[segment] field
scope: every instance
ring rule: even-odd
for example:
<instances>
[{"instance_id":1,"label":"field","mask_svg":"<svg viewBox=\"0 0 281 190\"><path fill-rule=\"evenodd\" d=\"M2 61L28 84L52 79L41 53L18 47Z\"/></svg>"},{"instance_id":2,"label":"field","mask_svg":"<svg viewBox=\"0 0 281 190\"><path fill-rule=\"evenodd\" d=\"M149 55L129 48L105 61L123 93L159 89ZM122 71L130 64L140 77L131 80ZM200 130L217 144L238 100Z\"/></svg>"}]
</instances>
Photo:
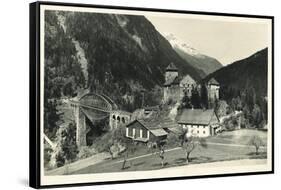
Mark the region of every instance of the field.
<instances>
[{"instance_id":1,"label":"field","mask_svg":"<svg viewBox=\"0 0 281 190\"><path fill-rule=\"evenodd\" d=\"M256 155L254 147L248 146L247 144L251 136L256 135L260 136L265 143L267 139L267 132L260 131L254 130L243 129L241 130L225 132L216 136L207 138L207 148L199 147L192 152L190 156L191 160L190 164L195 164L206 163L230 160L251 159L266 159L267 155L266 146L261 149L259 155ZM111 160L112 159L107 159L97 164L90 165L86 167L67 174L75 174L98 173L116 172L129 171L138 171L160 169L162 168L160 159L157 153L148 153L142 150L130 156L126 163L125 169L121 169L123 162L123 158L121 157ZM165 164L164 168L186 165L185 152L179 147L167 149L165 153ZM140 152L142 153L140 156Z\"/></svg>"}]
</instances>

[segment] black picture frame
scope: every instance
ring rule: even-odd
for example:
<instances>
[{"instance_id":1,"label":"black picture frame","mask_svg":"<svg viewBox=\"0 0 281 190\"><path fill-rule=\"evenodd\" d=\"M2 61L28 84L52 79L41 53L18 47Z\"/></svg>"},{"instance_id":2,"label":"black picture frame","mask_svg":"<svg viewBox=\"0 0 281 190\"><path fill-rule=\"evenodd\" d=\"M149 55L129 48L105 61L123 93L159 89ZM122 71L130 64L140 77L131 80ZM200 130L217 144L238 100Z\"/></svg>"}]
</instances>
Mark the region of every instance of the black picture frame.
<instances>
[{"instance_id":1,"label":"black picture frame","mask_svg":"<svg viewBox=\"0 0 281 190\"><path fill-rule=\"evenodd\" d=\"M30 123L29 134L30 134L29 141L29 185L34 188L52 188L61 187L84 186L92 185L113 184L144 182L168 180L179 180L200 178L221 177L225 177L249 175L268 174L274 174L274 16L238 14L228 13L206 12L181 10L173 10L149 8L131 7L126 7L102 5L97 5L74 3L46 2L39 1L30 4L29 30L30 40L30 78L29 83L30 87L29 92L30 93L29 100L29 119ZM117 9L121 10L146 11L169 13L178 13L200 15L227 16L225 17L255 18L266 19L271 20L272 26L271 30L272 32L271 36L272 64L271 70L272 90L272 107L271 111L272 115L271 122L272 120L272 131L271 129L272 144L271 148L272 154L271 162L272 169L269 171L260 171L237 173L233 173L208 175L173 177L169 177L153 179L146 179L111 181L67 184L43 185L42 186L40 176L42 172L40 168L41 163L40 154L41 150L40 143L41 136L40 129L40 120L41 111L40 104L42 100L40 97L40 89L41 87L40 76L40 8L43 5L59 6L68 7L97 8L108 9L113 10Z\"/></svg>"}]
</instances>

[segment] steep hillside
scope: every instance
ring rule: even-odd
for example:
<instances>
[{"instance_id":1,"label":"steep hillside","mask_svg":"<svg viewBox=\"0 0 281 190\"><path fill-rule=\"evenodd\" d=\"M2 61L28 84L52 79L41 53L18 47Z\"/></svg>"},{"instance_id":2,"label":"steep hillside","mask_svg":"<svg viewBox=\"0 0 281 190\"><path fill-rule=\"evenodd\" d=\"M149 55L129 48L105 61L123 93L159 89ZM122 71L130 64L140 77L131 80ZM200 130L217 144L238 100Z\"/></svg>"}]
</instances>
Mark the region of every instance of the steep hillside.
<instances>
[{"instance_id":1,"label":"steep hillside","mask_svg":"<svg viewBox=\"0 0 281 190\"><path fill-rule=\"evenodd\" d=\"M239 61L237 61L227 66L222 68L206 77L204 80L205 81L213 77L220 83L223 92L230 88L234 91L241 91L252 88L254 89L257 96L263 97L267 96L267 80L268 58L268 49L266 48L254 54L249 57Z\"/></svg>"},{"instance_id":2,"label":"steep hillside","mask_svg":"<svg viewBox=\"0 0 281 190\"><path fill-rule=\"evenodd\" d=\"M142 103L143 91L145 96L145 104L158 104L162 97L160 86L164 83L164 74L166 66L171 62L175 64L183 74L190 74L194 79L199 80L202 78L202 71L195 68L179 56L173 49L169 43L154 27L145 17L139 16L72 12L64 12L46 11L47 17L54 17L53 21L46 20L46 29L54 33L47 33L46 38L50 39L48 47L52 50L55 46L58 50L46 54L55 65L54 72L59 68L59 73L55 73L66 80L59 89L66 89L67 94L74 94L80 92L69 93L83 87L99 93L105 94L109 96L124 109L129 111L139 107ZM64 73L69 73L67 65L76 69L72 76L65 76ZM59 59L61 52L68 55L66 59ZM67 84L68 81L75 81L74 83ZM77 81L81 81L80 85L76 83ZM55 57L59 58L55 60L51 60ZM68 85L67 89L63 84Z\"/></svg>"},{"instance_id":3,"label":"steep hillside","mask_svg":"<svg viewBox=\"0 0 281 190\"><path fill-rule=\"evenodd\" d=\"M206 55L202 54L195 49L190 46L190 45L183 43L179 40L172 34L168 34L164 36L170 43L176 52L186 61L195 68L202 71L200 73L202 77L206 77L209 74L221 68L222 64L217 60L216 59Z\"/></svg>"}]
</instances>

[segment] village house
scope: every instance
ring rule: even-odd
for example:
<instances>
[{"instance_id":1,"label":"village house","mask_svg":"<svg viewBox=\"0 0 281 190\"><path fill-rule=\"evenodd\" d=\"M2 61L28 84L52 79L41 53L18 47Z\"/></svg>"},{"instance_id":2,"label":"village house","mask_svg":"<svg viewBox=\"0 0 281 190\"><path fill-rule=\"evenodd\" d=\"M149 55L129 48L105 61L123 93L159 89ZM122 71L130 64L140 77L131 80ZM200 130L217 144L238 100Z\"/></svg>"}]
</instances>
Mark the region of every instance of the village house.
<instances>
[{"instance_id":1,"label":"village house","mask_svg":"<svg viewBox=\"0 0 281 190\"><path fill-rule=\"evenodd\" d=\"M155 142L153 141L165 141L169 132L171 128L177 127L176 123L168 119L160 121L147 121L140 119L138 119L133 121L126 126L126 137L134 139L136 141L143 142L145 143L149 141Z\"/></svg>"},{"instance_id":2,"label":"village house","mask_svg":"<svg viewBox=\"0 0 281 190\"><path fill-rule=\"evenodd\" d=\"M184 109L179 118L178 122L179 126L183 128L185 130L187 130L187 136L191 136L206 137L216 135L221 129L219 122L219 119L216 114L214 110L215 109L206 109L208 110L200 109Z\"/></svg>"}]
</instances>

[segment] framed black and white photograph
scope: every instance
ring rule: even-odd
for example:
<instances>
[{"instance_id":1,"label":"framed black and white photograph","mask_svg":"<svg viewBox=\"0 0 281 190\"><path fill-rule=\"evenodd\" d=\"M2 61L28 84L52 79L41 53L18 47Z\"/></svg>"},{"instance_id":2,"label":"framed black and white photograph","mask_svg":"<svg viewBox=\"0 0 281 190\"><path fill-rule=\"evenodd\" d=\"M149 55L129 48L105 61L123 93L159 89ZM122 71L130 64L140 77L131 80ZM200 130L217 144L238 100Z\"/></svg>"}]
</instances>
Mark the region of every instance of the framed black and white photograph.
<instances>
[{"instance_id":1,"label":"framed black and white photograph","mask_svg":"<svg viewBox=\"0 0 281 190\"><path fill-rule=\"evenodd\" d=\"M30 3L30 186L37 188L50 187L179 179L273 173L274 166L273 81L273 17L269 16L154 9L43 2Z\"/></svg>"}]
</instances>

